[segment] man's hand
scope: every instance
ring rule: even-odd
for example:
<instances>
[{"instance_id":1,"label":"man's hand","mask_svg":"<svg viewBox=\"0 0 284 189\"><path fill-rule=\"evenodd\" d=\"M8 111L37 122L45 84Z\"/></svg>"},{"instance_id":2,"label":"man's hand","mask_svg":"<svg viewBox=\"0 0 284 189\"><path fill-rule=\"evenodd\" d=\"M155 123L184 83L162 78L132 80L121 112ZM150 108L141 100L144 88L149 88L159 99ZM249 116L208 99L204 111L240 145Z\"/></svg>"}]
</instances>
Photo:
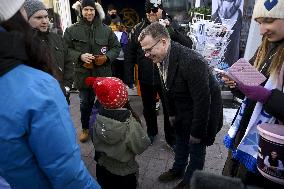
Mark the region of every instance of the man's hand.
<instances>
[{"instance_id":1,"label":"man's hand","mask_svg":"<svg viewBox=\"0 0 284 189\"><path fill-rule=\"evenodd\" d=\"M86 54L82 54L80 57L80 59L84 62L83 66L88 69L92 69L93 68L93 64L92 62L95 58L92 54L88 53L84 53Z\"/></svg>"},{"instance_id":2,"label":"man's hand","mask_svg":"<svg viewBox=\"0 0 284 189\"><path fill-rule=\"evenodd\" d=\"M97 65L102 65L107 62L107 56L105 55L95 55L94 63Z\"/></svg>"},{"instance_id":3,"label":"man's hand","mask_svg":"<svg viewBox=\"0 0 284 189\"><path fill-rule=\"evenodd\" d=\"M196 138L191 135L190 136L189 143L192 144L197 144L201 142L201 139Z\"/></svg>"},{"instance_id":4,"label":"man's hand","mask_svg":"<svg viewBox=\"0 0 284 189\"><path fill-rule=\"evenodd\" d=\"M88 64L92 63L92 62L95 58L92 54L88 53L85 53L81 55L80 58L84 63L88 63Z\"/></svg>"}]
</instances>

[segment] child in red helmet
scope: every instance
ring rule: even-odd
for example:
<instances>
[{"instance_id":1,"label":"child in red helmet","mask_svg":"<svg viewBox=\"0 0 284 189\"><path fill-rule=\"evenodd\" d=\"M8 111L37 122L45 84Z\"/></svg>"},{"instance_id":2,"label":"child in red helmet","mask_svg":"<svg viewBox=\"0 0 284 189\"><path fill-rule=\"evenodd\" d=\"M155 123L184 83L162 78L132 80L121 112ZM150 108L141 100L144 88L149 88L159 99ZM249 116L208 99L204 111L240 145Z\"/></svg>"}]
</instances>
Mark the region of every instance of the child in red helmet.
<instances>
[{"instance_id":1,"label":"child in red helmet","mask_svg":"<svg viewBox=\"0 0 284 189\"><path fill-rule=\"evenodd\" d=\"M90 77L86 79L86 84L92 87L101 106L98 110L95 123L93 125L93 142L96 152L95 160L97 161L96 170L97 181L103 189L124 188L135 189L137 185L138 168L138 164L135 160L135 156L142 153L150 145L150 141L146 133L141 126L141 123L136 119L134 117L129 109L124 108L128 100L128 96L126 88L124 84L120 79L113 77Z\"/></svg>"}]
</instances>

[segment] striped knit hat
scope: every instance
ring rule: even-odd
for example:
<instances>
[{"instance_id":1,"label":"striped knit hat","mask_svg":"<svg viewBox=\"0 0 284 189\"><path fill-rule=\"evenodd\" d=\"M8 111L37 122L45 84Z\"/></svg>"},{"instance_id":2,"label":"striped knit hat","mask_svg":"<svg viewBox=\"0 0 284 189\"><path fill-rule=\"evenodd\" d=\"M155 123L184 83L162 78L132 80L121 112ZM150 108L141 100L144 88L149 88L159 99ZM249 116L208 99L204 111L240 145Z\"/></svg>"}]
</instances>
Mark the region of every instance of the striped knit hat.
<instances>
[{"instance_id":1,"label":"striped knit hat","mask_svg":"<svg viewBox=\"0 0 284 189\"><path fill-rule=\"evenodd\" d=\"M256 19L261 17L270 18L277 18L284 19L284 0L257 0L254 7L253 16L252 14L253 19Z\"/></svg>"}]
</instances>

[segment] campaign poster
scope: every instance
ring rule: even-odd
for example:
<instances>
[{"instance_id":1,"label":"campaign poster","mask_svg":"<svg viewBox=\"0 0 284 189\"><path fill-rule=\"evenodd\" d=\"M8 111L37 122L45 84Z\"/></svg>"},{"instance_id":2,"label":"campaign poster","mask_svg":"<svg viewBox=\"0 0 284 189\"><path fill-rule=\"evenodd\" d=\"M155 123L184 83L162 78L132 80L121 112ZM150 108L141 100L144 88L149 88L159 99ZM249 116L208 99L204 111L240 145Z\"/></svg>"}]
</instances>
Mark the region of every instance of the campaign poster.
<instances>
[{"instance_id":1,"label":"campaign poster","mask_svg":"<svg viewBox=\"0 0 284 189\"><path fill-rule=\"evenodd\" d=\"M229 43L226 50L224 54L224 60L223 64L228 66L229 67L239 59L240 54L240 38L242 26L243 12L243 7L244 1L242 0L212 0L212 15L211 20L215 22L215 23L219 23L226 27L229 30L233 30L233 32L230 36Z\"/></svg>"}]
</instances>

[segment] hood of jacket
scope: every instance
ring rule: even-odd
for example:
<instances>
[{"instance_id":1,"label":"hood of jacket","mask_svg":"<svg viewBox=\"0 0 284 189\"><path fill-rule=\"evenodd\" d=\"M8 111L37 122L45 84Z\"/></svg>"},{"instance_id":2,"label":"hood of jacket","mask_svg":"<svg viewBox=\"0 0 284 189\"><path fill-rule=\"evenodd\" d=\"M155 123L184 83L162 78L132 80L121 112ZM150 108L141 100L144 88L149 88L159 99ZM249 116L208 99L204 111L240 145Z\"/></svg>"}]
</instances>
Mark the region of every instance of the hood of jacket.
<instances>
[{"instance_id":1,"label":"hood of jacket","mask_svg":"<svg viewBox=\"0 0 284 189\"><path fill-rule=\"evenodd\" d=\"M98 19L103 20L105 19L105 13L102 7L99 3L96 2L95 5L96 12L95 17L94 19L100 18ZM78 16L82 19L82 14L81 3L80 1L76 1L72 6L72 7L76 12Z\"/></svg>"},{"instance_id":2,"label":"hood of jacket","mask_svg":"<svg viewBox=\"0 0 284 189\"><path fill-rule=\"evenodd\" d=\"M107 144L111 144L112 145L120 142L125 140L127 129L129 127L129 123L130 119L127 119L127 120L123 122L98 114L97 117L94 129L95 135L102 141Z\"/></svg>"},{"instance_id":3,"label":"hood of jacket","mask_svg":"<svg viewBox=\"0 0 284 189\"><path fill-rule=\"evenodd\" d=\"M25 45L24 40L18 32L6 32L0 25L1 30L0 31L0 39L1 43L0 48L0 77L11 70L18 65L23 63L27 61L28 59L25 49Z\"/></svg>"}]
</instances>

